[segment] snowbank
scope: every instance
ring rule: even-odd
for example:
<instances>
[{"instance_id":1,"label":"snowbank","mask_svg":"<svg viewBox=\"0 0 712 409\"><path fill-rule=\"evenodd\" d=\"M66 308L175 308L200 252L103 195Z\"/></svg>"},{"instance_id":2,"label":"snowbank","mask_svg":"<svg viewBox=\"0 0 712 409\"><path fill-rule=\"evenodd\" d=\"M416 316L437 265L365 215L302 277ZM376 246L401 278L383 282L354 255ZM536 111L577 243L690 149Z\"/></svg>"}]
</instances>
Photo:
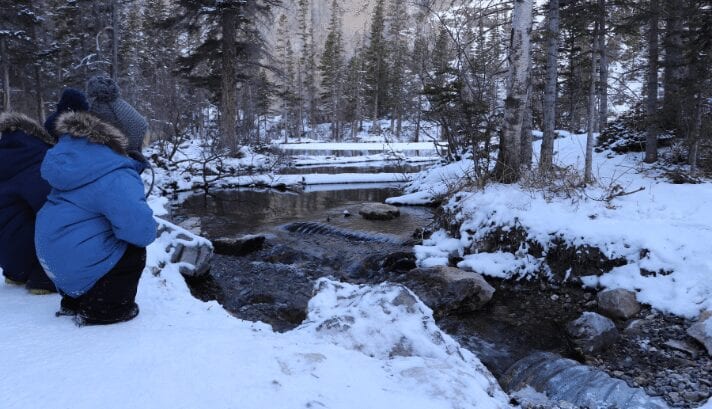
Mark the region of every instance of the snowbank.
<instances>
[{"instance_id":1,"label":"snowbank","mask_svg":"<svg viewBox=\"0 0 712 409\"><path fill-rule=\"evenodd\" d=\"M440 166L433 167L432 169L421 172L413 177L413 179L406 187L406 194L398 197L388 198L385 203L396 205L427 205L432 204L442 199L446 194L458 191L463 181L472 178L473 165L471 160L463 160Z\"/></svg>"},{"instance_id":2,"label":"snowbank","mask_svg":"<svg viewBox=\"0 0 712 409\"><path fill-rule=\"evenodd\" d=\"M159 191L166 193L190 191L202 189L207 181L211 189L258 186L276 187L333 184L377 183L408 182L410 175L402 172L376 173L352 173L288 175L280 175L275 172L287 163L277 155L258 154L246 146L241 149L241 158L224 157L219 160L213 160L203 163L204 158L211 158L207 148L198 140L191 140L183 143L170 162L159 156L154 161L153 174L144 173L143 177L145 182L154 186L154 193ZM352 163L366 165L372 161L385 161L403 163L433 162L437 157L430 154L425 156L410 156L401 151L393 153L381 153L372 155L349 157L310 156L298 155L291 165L328 165ZM306 144L280 145L294 148L309 149L313 146L321 150L343 150L356 146L366 147L374 146L379 150L391 145L380 143L353 143L349 144L329 143L312 143ZM433 151L433 143L402 143L394 145L400 149L423 149L427 145ZM146 156L159 155L157 145L146 150Z\"/></svg>"},{"instance_id":3,"label":"snowbank","mask_svg":"<svg viewBox=\"0 0 712 409\"><path fill-rule=\"evenodd\" d=\"M193 298L178 271L179 265L170 263L171 234L165 233L149 247L148 265L140 282L137 299L142 313L131 322L105 327L76 327L70 318L53 316L59 305L59 296L29 296L24 288L0 285L0 349L3 355L0 376L0 395L3 408L199 408L294 408L317 407L340 408L507 408L507 398L478 360L437 329L427 308L408 291L395 286L359 287L322 280L317 297L311 302L308 321L295 331L278 334L265 324L242 321L231 316L215 302L204 303ZM347 323L338 330L330 323ZM163 265L157 274L150 273Z\"/></svg>"},{"instance_id":4,"label":"snowbank","mask_svg":"<svg viewBox=\"0 0 712 409\"><path fill-rule=\"evenodd\" d=\"M454 196L447 205L462 223L457 248L449 240L446 245L448 252L457 251L461 257L472 243L499 227L509 228L519 226L527 230L528 239L539 243L546 249L553 235L558 235L573 246L586 244L599 248L610 258L624 257L629 264L616 268L599 278L589 277L586 283L607 288L623 288L636 291L639 300L665 312L688 317L696 316L702 309L712 309L712 215L712 183L678 185L659 178L655 170L639 163L640 157L634 154L607 158L605 153L594 154L594 175L598 181L597 185L586 189L585 194L574 199L554 196L518 185L491 185L479 192L463 192ZM537 270L542 260L502 254L481 255L468 255L460 265L496 277L527 276ZM566 134L555 142L559 166L572 166L582 170L584 159L585 135ZM447 262L446 252L439 248L448 237L437 235L417 250L420 265L442 264ZM443 190L438 171L419 176L421 183L416 189L424 192ZM626 192L644 190L608 201L602 200L615 184ZM403 199L388 200L391 204Z\"/></svg>"}]
</instances>

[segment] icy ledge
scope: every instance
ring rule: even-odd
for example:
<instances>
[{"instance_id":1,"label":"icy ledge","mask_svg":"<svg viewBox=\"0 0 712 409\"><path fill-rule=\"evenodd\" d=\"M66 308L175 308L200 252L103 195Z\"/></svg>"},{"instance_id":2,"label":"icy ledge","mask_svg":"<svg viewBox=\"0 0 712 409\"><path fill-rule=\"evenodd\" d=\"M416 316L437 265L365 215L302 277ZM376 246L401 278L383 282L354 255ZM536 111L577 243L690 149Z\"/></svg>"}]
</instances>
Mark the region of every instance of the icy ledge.
<instances>
[{"instance_id":1,"label":"icy ledge","mask_svg":"<svg viewBox=\"0 0 712 409\"><path fill-rule=\"evenodd\" d=\"M192 297L179 271L182 264L171 262L174 235L166 231L149 248L149 263L140 282L137 300L142 313L132 322L112 326L77 328L69 318L55 318L59 296L31 296L22 288L0 285L0 348L1 352L0 393L3 407L14 408L185 408L349 408L428 409L507 408L507 397L476 357L463 349L435 326L430 310L402 286L384 285L373 287L348 285L326 280L320 281L305 325L285 334L274 333L267 325L234 319L215 302L204 303Z\"/></svg>"}]
</instances>

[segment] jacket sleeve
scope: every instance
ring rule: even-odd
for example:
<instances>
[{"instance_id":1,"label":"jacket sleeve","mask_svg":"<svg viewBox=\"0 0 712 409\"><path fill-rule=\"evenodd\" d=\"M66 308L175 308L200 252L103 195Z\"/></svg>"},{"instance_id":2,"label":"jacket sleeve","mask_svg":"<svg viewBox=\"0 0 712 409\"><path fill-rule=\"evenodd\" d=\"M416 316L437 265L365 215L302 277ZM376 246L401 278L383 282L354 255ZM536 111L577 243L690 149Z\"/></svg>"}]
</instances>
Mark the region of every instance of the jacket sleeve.
<instances>
[{"instance_id":1,"label":"jacket sleeve","mask_svg":"<svg viewBox=\"0 0 712 409\"><path fill-rule=\"evenodd\" d=\"M157 232L157 225L152 211L145 200L143 184L136 171L129 169L119 169L106 176L98 181L95 194L98 210L108 219L117 238L139 247L146 247L155 240Z\"/></svg>"}]
</instances>

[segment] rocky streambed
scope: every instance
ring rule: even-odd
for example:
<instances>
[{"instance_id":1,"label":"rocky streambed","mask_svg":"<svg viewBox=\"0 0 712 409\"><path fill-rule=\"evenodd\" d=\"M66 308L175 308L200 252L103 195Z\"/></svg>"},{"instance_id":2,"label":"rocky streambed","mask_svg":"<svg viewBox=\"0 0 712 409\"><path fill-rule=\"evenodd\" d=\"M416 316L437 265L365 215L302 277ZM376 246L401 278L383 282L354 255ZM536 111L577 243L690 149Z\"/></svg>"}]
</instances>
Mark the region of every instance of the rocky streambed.
<instances>
[{"instance_id":1,"label":"rocky streambed","mask_svg":"<svg viewBox=\"0 0 712 409\"><path fill-rule=\"evenodd\" d=\"M546 280L522 281L483 279L480 275L450 267L417 269L412 249L435 225L432 211L420 208L380 209L376 206L363 207L362 202L380 202L395 191L393 187L373 189L353 189L337 193L325 191L294 195L266 191L260 192L223 193L219 197L190 199L176 211L176 221L213 240L216 251L209 274L186 278L194 294L201 299L216 299L230 312L241 319L265 321L279 331L291 330L303 321L315 280L327 276L354 283L398 282L407 286L432 308L441 328L478 355L522 407L608 407L633 408L698 407L712 393L712 361L705 348L686 333L692 322L658 313L644 306L625 310L622 316L594 291L569 283L558 285ZM576 326L570 324L587 313L593 319ZM546 393L550 399L544 401L530 390ZM568 261L581 264L580 257ZM563 266L567 260L555 260Z\"/></svg>"}]
</instances>

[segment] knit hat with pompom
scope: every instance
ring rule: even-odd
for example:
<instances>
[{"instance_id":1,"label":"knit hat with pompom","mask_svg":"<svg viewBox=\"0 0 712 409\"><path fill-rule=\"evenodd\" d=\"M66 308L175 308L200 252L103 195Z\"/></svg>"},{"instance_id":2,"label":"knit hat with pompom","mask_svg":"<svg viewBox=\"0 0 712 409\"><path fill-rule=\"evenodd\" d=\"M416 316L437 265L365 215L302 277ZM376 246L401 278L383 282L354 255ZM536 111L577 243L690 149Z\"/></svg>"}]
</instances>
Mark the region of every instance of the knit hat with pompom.
<instances>
[{"instance_id":1,"label":"knit hat with pompom","mask_svg":"<svg viewBox=\"0 0 712 409\"><path fill-rule=\"evenodd\" d=\"M143 140L148 127L146 120L129 104L121 98L119 86L110 77L103 75L98 75L90 79L87 83L87 93L90 99L90 112L104 121L116 127L128 138L129 142L128 150L140 152L142 147Z\"/></svg>"}]
</instances>

